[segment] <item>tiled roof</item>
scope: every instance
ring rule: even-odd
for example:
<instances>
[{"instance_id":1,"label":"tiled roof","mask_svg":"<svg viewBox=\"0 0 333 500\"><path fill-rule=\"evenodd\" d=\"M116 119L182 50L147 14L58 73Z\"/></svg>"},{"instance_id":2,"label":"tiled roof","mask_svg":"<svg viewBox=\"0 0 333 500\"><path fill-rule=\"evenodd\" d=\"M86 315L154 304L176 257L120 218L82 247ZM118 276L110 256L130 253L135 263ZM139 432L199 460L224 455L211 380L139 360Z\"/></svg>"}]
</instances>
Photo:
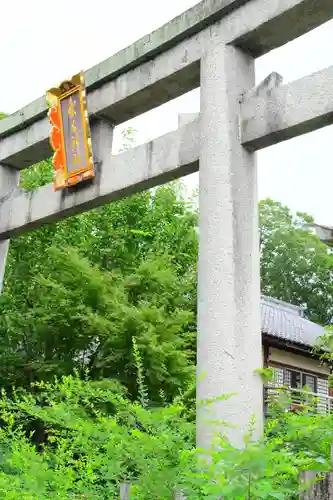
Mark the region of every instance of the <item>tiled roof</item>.
<instances>
[{"instance_id":1,"label":"tiled roof","mask_svg":"<svg viewBox=\"0 0 333 500\"><path fill-rule=\"evenodd\" d=\"M325 243L330 246L332 246L333 244L333 227L329 226L321 225L317 224L313 224L313 228L317 236Z\"/></svg>"},{"instance_id":2,"label":"tiled roof","mask_svg":"<svg viewBox=\"0 0 333 500\"><path fill-rule=\"evenodd\" d=\"M308 346L314 346L318 337L322 335L325 331L323 327L304 318L302 308L274 299L263 296L261 298L261 323L262 333L284 340Z\"/></svg>"}]
</instances>

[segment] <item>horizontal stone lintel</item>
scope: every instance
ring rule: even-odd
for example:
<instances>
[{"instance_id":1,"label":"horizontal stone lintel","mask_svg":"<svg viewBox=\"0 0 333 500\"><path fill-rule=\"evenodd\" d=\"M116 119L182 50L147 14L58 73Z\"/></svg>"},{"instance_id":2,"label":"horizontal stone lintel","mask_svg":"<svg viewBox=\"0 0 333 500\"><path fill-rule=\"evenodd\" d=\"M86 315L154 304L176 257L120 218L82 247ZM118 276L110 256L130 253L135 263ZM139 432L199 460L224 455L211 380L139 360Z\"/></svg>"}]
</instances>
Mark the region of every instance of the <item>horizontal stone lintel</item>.
<instances>
[{"instance_id":1,"label":"horizontal stone lintel","mask_svg":"<svg viewBox=\"0 0 333 500\"><path fill-rule=\"evenodd\" d=\"M255 57L260 56L319 26L333 17L333 2L328 0L230 0L204 0L159 29L89 70L85 74L88 93L88 107L92 120L96 115L105 116L116 124L120 123L162 104L200 85L199 65L200 58L209 37L220 36L225 43L234 44ZM0 122L0 162L18 169L25 168L48 157L51 153L48 141L49 125L46 117L47 109L45 98L43 97Z\"/></svg>"},{"instance_id":2,"label":"horizontal stone lintel","mask_svg":"<svg viewBox=\"0 0 333 500\"><path fill-rule=\"evenodd\" d=\"M114 79L153 59L158 55L168 50L181 42L198 33L210 25L218 21L234 10L253 0L204 0L151 33L146 35L134 43L93 67L85 72L85 79L88 92L100 87L106 82ZM47 109L45 98L41 97L5 119L0 121L0 137L10 134L24 127L46 115ZM64 78L72 75L59 75Z\"/></svg>"},{"instance_id":3,"label":"horizontal stone lintel","mask_svg":"<svg viewBox=\"0 0 333 500\"><path fill-rule=\"evenodd\" d=\"M198 170L199 160L199 121L195 120L175 131L118 155L109 155L107 161L97 166L97 174L94 180L89 184L82 184L75 188L54 192L53 185L47 185L29 193L18 189L13 191L10 196L0 200L0 241L37 228L44 223L51 223L72 215L78 214L105 204L128 196L135 193L189 174Z\"/></svg>"},{"instance_id":4,"label":"horizontal stone lintel","mask_svg":"<svg viewBox=\"0 0 333 500\"><path fill-rule=\"evenodd\" d=\"M108 120L117 125L181 95L199 86L200 82L200 58L205 42L209 37L209 31L207 30L182 43L170 51L160 54L153 60L143 64L130 71L119 76L87 94L87 106L91 123L96 119ZM52 152L49 140L51 126L47 117L46 115L37 121L11 135L0 138L0 163L7 165L20 170L35 164L51 156Z\"/></svg>"},{"instance_id":5,"label":"horizontal stone lintel","mask_svg":"<svg viewBox=\"0 0 333 500\"><path fill-rule=\"evenodd\" d=\"M252 150L258 150L272 145L316 130L329 125L333 124L333 66L285 85L277 86L258 96L252 96L245 98L241 104L241 139L244 146Z\"/></svg>"}]
</instances>

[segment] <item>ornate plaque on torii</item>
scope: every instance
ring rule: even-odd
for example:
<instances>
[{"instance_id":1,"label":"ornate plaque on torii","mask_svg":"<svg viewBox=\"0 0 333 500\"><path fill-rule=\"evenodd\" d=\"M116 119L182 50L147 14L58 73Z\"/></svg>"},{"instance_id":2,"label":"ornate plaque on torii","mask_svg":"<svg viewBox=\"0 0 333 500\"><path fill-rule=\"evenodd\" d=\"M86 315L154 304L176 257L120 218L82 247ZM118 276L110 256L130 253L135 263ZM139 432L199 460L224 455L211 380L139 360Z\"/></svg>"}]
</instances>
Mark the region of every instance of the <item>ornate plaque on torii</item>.
<instances>
[{"instance_id":1,"label":"ornate plaque on torii","mask_svg":"<svg viewBox=\"0 0 333 500\"><path fill-rule=\"evenodd\" d=\"M47 91L46 98L48 104L50 108L49 113L49 117L52 127L50 133L50 143L54 152L52 160L54 171L54 186L55 190L67 188L94 177L94 167L90 129L87 109L86 106L86 94L83 73L79 73L70 79L63 82L57 88L53 88Z\"/></svg>"},{"instance_id":2,"label":"ornate plaque on torii","mask_svg":"<svg viewBox=\"0 0 333 500\"><path fill-rule=\"evenodd\" d=\"M64 156L55 155L55 192L52 184L27 193L17 187L19 171L54 155L49 143L50 125L45 96L0 122L0 289L2 281L9 238L19 234L119 199L199 170L200 187L197 374L197 440L199 448L211 444L213 429L207 422L206 408L199 403L225 393L235 395L229 400L219 400L210 407L214 419L232 425L222 428L234 444L241 446L251 418L255 416L254 437L261 435L263 419L263 395L261 378L254 373L261 365L260 299L257 180L255 151L333 123L333 66L286 85L275 72L255 88L255 59L311 30L333 18L333 0L204 0L185 13L153 33L86 72L87 106L91 120L92 149L89 149L89 129L80 95L82 82L72 81L74 87L55 92L57 111L51 112L51 121L64 135L53 132L52 144L55 149L60 145ZM200 114L190 120L182 119L180 127L170 133L117 155L112 155L112 139L115 126L180 96L200 86ZM63 189L75 182L80 182L80 189ZM92 177L90 182L81 182L85 175ZM59 112L64 113L63 121L59 120Z\"/></svg>"}]
</instances>

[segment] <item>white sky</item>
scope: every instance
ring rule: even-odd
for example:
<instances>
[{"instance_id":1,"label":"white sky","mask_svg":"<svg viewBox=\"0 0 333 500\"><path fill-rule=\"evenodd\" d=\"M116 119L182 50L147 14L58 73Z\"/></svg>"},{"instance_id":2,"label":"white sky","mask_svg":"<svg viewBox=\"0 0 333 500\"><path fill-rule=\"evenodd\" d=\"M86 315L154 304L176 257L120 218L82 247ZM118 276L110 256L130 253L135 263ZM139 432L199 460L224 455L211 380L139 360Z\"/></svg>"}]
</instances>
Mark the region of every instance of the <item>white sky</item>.
<instances>
[{"instance_id":1,"label":"white sky","mask_svg":"<svg viewBox=\"0 0 333 500\"><path fill-rule=\"evenodd\" d=\"M81 70L91 67L155 29L198 2L194 0L170 0L166 2L151 0L129 0L125 2L100 0L75 2L43 0L11 0L1 5L0 94L0 111L13 112L44 94L46 89ZM333 224L332 198L333 174L333 129L329 127L313 133L269 148L258 153L259 169L259 198L269 197L287 204L294 210L306 211L315 216L317 222ZM257 60L257 82L273 71L280 72L286 83L333 64L333 23L330 22L299 39ZM129 122L138 130L140 143L177 128L178 113L199 112L199 95L197 90ZM86 36L80 40L74 27L74 18L76 26L80 25ZM195 187L198 181L197 173L188 179L189 185ZM58 27L62 28L61 35L56 36Z\"/></svg>"}]
</instances>

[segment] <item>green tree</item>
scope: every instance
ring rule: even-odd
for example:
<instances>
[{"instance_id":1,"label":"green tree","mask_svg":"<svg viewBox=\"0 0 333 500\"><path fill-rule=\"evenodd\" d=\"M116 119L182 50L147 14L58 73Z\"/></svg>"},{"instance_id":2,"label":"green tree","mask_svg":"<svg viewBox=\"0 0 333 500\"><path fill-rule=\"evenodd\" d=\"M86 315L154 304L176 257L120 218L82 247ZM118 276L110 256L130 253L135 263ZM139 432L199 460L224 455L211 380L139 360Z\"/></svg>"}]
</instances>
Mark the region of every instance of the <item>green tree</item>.
<instances>
[{"instance_id":1,"label":"green tree","mask_svg":"<svg viewBox=\"0 0 333 500\"><path fill-rule=\"evenodd\" d=\"M187 296L192 287L184 275L178 277L168 258L152 258L137 264L137 269L125 276L121 270L106 271L94 266L75 250L50 246L44 252L43 270L29 279L24 295L13 302L12 298L5 294L2 299L2 311L0 319L0 377L2 384L9 387L13 384L23 386L33 381L52 379L54 375L70 374L76 369L83 376L87 369L94 379L111 378L119 380L129 391L132 397L136 397L136 373L132 347L134 337L142 356L149 398L155 401L160 400L160 390L163 390L168 401L191 382L194 368L192 352L195 343L194 320L191 301Z\"/></svg>"},{"instance_id":2,"label":"green tree","mask_svg":"<svg viewBox=\"0 0 333 500\"><path fill-rule=\"evenodd\" d=\"M195 347L196 259L197 250L196 213L183 197L181 183L175 182L57 223L44 226L37 231L13 239L10 244L4 292L0 300L0 381L3 386L26 385L32 381L52 378L54 374L61 375L89 369L94 378L114 377L122 381L135 398L135 376L131 338L135 337L142 353L150 399L159 400L161 388L168 400L187 387L193 373ZM52 166L48 160L22 172L20 185L29 191L52 180Z\"/></svg>"},{"instance_id":3,"label":"green tree","mask_svg":"<svg viewBox=\"0 0 333 500\"><path fill-rule=\"evenodd\" d=\"M4 293L1 299L0 335L2 366L0 379L3 384L26 384L32 380L70 373L75 367L83 371L82 359L89 357L88 365L94 377L117 376L135 397L133 369L132 338L136 336L143 354L151 399L155 399L162 380L169 399L188 382L191 370L189 366L195 362L197 239L197 212L194 205L186 200L178 181L54 224L46 225L36 231L11 240ZM294 216L288 208L270 199L260 202L261 260L261 283L263 293L296 304L305 305L309 319L322 323L329 321L333 313L332 256L326 247L309 229L313 221L308 215L299 213ZM52 180L52 166L50 161L45 161L21 173L21 186L29 191ZM130 131L124 145L125 149L133 144L134 131ZM176 360L180 370L168 366L172 359ZM98 284L93 296L88 288Z\"/></svg>"},{"instance_id":4,"label":"green tree","mask_svg":"<svg viewBox=\"0 0 333 500\"><path fill-rule=\"evenodd\" d=\"M305 306L307 316L313 321L324 324L330 321L333 316L333 255L329 250L311 230L313 219L308 214L298 213L294 216L288 207L267 198L259 203L260 215L261 282L262 293L298 305Z\"/></svg>"}]
</instances>

